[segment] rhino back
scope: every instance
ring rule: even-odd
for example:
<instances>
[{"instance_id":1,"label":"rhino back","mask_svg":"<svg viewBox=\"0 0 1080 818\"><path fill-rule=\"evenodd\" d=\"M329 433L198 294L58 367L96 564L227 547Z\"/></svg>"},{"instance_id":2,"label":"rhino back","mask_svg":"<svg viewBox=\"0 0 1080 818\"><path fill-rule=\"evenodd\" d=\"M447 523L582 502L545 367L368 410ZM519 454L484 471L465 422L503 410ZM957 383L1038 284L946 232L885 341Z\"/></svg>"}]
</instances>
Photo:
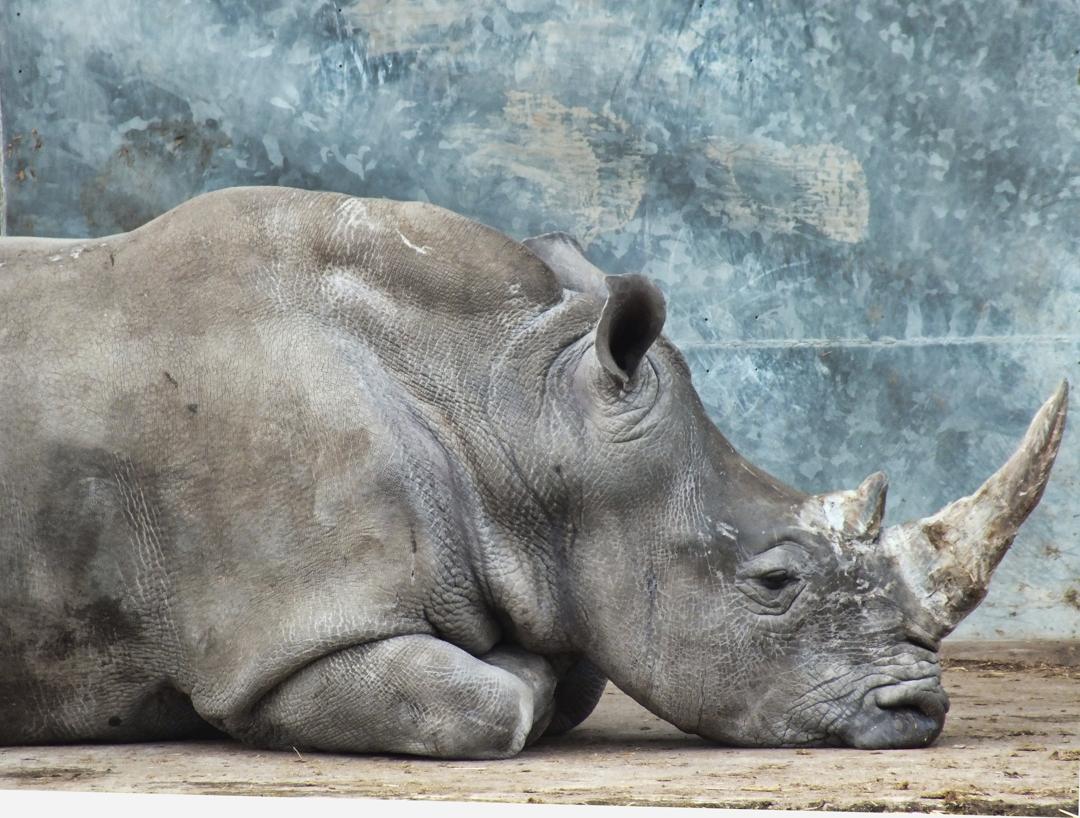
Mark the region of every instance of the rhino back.
<instances>
[{"instance_id":1,"label":"rhino back","mask_svg":"<svg viewBox=\"0 0 1080 818\"><path fill-rule=\"evenodd\" d=\"M0 240L0 562L0 722L0 741L146 737L199 726L184 694L214 723L233 717L298 667L343 647L402 633L435 632L478 652L498 638L472 571L468 512L469 472L455 452L455 439L482 422L494 351L559 297L551 273L515 241L435 207L275 189L237 189L201 197L128 234L84 242L16 239Z\"/></svg>"}]
</instances>

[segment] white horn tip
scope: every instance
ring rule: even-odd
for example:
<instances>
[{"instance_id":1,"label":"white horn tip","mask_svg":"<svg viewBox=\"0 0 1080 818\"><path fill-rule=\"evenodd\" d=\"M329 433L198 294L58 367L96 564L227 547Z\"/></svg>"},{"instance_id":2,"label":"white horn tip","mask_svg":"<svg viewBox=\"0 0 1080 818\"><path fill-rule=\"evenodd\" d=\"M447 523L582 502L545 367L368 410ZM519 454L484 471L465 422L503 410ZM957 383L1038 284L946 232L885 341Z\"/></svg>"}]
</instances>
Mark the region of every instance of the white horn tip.
<instances>
[{"instance_id":1,"label":"white horn tip","mask_svg":"<svg viewBox=\"0 0 1080 818\"><path fill-rule=\"evenodd\" d=\"M1058 386L1055 392L1047 402L1046 406L1054 406L1053 410L1055 414L1066 414L1068 406L1069 385L1067 379L1063 379Z\"/></svg>"},{"instance_id":2,"label":"white horn tip","mask_svg":"<svg viewBox=\"0 0 1080 818\"><path fill-rule=\"evenodd\" d=\"M1036 436L1038 448L1043 449L1049 454L1051 461L1056 454L1067 416L1069 386L1067 380L1063 379L1053 394L1044 404L1034 418L1031 425L1031 431L1037 430L1043 433Z\"/></svg>"}]
</instances>

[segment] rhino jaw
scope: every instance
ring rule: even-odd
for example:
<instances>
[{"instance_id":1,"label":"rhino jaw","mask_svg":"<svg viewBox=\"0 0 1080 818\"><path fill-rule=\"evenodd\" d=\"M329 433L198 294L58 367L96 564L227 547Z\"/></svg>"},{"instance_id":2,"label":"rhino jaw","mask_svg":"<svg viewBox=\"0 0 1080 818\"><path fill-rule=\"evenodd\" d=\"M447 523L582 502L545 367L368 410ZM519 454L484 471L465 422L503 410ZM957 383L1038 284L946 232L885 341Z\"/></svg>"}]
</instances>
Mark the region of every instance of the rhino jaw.
<instances>
[{"instance_id":1,"label":"rhino jaw","mask_svg":"<svg viewBox=\"0 0 1080 818\"><path fill-rule=\"evenodd\" d=\"M984 598L991 575L1012 543L1018 529L1040 500L1059 448L1067 414L1068 386L1064 380L1035 416L1021 444L1008 461L973 494L955 501L931 516L885 529L881 537L882 546L899 566L905 582L920 600L938 640L952 631Z\"/></svg>"}]
</instances>

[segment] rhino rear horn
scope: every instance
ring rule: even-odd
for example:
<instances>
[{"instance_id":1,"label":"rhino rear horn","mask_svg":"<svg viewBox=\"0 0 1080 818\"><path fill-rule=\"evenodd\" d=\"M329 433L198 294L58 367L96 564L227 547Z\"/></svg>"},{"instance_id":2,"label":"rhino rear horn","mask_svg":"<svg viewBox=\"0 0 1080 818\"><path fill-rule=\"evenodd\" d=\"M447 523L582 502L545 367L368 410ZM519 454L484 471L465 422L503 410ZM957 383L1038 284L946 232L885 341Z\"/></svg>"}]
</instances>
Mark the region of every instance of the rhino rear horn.
<instances>
[{"instance_id":1,"label":"rhino rear horn","mask_svg":"<svg viewBox=\"0 0 1080 818\"><path fill-rule=\"evenodd\" d=\"M922 601L925 611L936 623L939 638L952 631L983 599L992 573L1012 543L1018 529L1040 500L1059 448L1067 414L1068 386L1064 380L1054 394L1037 413L1019 447L1006 463L973 494L955 501L931 516L885 529L883 545L900 566L906 582Z\"/></svg>"},{"instance_id":2,"label":"rhino rear horn","mask_svg":"<svg viewBox=\"0 0 1080 818\"><path fill-rule=\"evenodd\" d=\"M525 239L522 243L545 263L554 274L559 283L564 289L603 296L607 291L605 285L605 274L591 263L586 257L582 247L575 237L563 232L553 232Z\"/></svg>"},{"instance_id":3,"label":"rhino rear horn","mask_svg":"<svg viewBox=\"0 0 1080 818\"><path fill-rule=\"evenodd\" d=\"M826 521L830 527L848 537L870 540L875 540L879 535L881 523L884 515L888 483L887 476L881 472L875 472L862 481L859 487L852 491L839 491L817 496L823 508Z\"/></svg>"}]
</instances>

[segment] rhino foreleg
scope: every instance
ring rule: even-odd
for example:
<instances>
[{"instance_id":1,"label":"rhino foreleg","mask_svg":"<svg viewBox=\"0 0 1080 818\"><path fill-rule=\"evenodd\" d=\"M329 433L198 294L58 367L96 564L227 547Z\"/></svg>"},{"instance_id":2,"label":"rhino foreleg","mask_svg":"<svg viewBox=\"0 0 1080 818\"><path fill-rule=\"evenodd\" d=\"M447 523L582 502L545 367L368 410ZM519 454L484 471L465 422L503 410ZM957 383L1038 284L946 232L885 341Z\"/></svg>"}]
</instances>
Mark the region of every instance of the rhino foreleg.
<instances>
[{"instance_id":1,"label":"rhino foreleg","mask_svg":"<svg viewBox=\"0 0 1080 818\"><path fill-rule=\"evenodd\" d=\"M497 758L513 756L542 733L552 716L556 674L546 659L515 648L501 648L479 658L435 637L411 634L340 651L303 668L261 700L247 719L224 727L236 737L259 745L350 752L393 752L449 758Z\"/></svg>"}]
</instances>

